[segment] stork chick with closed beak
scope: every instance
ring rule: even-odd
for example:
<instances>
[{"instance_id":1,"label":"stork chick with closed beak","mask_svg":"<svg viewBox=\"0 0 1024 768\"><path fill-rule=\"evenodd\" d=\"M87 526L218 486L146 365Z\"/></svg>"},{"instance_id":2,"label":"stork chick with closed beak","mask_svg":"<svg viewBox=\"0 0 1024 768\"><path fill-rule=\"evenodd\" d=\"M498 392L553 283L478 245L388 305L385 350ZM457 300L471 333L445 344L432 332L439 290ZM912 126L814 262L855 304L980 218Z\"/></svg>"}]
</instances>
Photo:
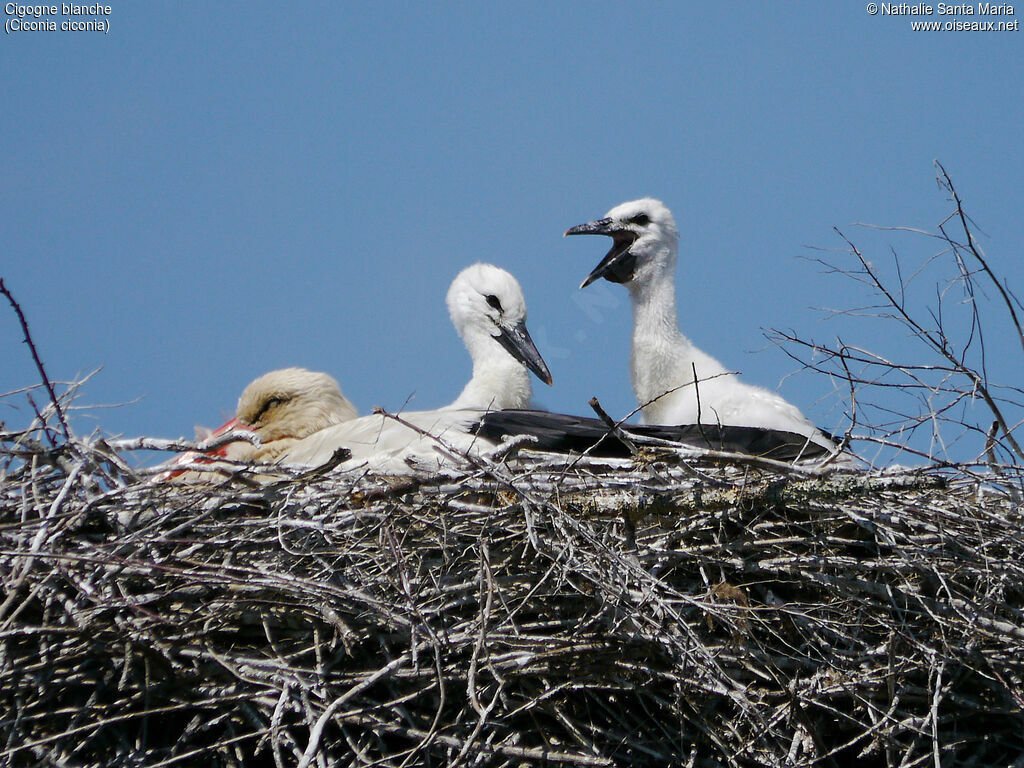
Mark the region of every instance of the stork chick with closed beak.
<instances>
[{"instance_id":1,"label":"stork chick with closed beak","mask_svg":"<svg viewBox=\"0 0 1024 768\"><path fill-rule=\"evenodd\" d=\"M270 462L297 441L324 428L357 418L359 413L343 394L336 380L327 374L294 367L267 372L251 382L244 390L238 402L235 417L214 431L196 428L197 438L208 439L234 432L255 433L259 439L258 446L241 439L204 454L196 451L187 452L168 462L168 470L154 477L154 482L172 481L189 483L218 481L223 478L215 473L196 470L172 469L177 466L192 465L222 457L236 461Z\"/></svg>"},{"instance_id":2,"label":"stork chick with closed beak","mask_svg":"<svg viewBox=\"0 0 1024 768\"><path fill-rule=\"evenodd\" d=\"M770 390L746 384L714 358L700 350L679 330L675 297L675 271L678 249L678 232L671 213L659 200L644 198L615 206L603 218L567 229L565 235L605 235L612 239L612 248L581 284L581 289L600 278L625 285L631 295L633 318L633 329L630 368L632 386L646 423L679 425L701 423L764 428L799 434L834 453L837 444L805 417L797 408Z\"/></svg>"},{"instance_id":3,"label":"stork chick with closed beak","mask_svg":"<svg viewBox=\"0 0 1024 768\"><path fill-rule=\"evenodd\" d=\"M418 430L438 438L459 451L468 452L495 446L494 442L475 435L474 430L482 415L488 411L527 407L532 396L530 371L550 386L552 381L550 373L534 344L526 327L526 306L521 288L513 276L504 270L489 264L478 263L462 270L452 283L447 295L447 304L451 319L472 358L472 376L458 397L449 405L441 409L401 413L400 418L412 427L381 414L368 416L321 431L297 443L280 456L281 463L319 466L331 459L337 449L346 447L353 457L340 466L345 469L367 465L376 470L395 474L409 471L407 459L439 466L449 461L439 444Z\"/></svg>"},{"instance_id":4,"label":"stork chick with closed beak","mask_svg":"<svg viewBox=\"0 0 1024 768\"><path fill-rule=\"evenodd\" d=\"M328 427L356 419L358 415L356 408L343 394L336 380L327 374L294 367L272 371L257 378L246 387L239 399L236 414L239 426L255 432L260 438L260 446L249 446L250 450L236 456L229 457L269 463L299 440Z\"/></svg>"}]
</instances>

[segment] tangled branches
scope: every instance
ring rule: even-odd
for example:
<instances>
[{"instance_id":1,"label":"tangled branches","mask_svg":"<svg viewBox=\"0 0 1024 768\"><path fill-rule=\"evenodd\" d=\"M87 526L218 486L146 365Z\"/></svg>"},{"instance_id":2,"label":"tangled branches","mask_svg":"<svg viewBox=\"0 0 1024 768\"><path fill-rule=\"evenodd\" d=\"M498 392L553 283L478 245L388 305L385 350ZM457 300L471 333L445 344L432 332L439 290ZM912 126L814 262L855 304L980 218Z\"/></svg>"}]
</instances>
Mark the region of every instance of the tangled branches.
<instances>
[{"instance_id":1,"label":"tangled branches","mask_svg":"<svg viewBox=\"0 0 1024 768\"><path fill-rule=\"evenodd\" d=\"M321 469L301 475L280 469L254 483L253 468L226 461L202 465L206 486L154 482L123 456L124 451L202 449L180 441L80 439L65 420L76 385L59 395L32 348L49 402L23 431L0 431L0 765L23 766L503 766L915 766L1024 765L1024 517L1020 503L1024 459L1015 430L1021 418L1021 389L996 386L988 374L977 295L979 280L994 291L1023 347L1018 302L988 267L958 196L940 165L940 178L957 209L936 236L958 271L926 323L906 299L909 280L891 282L847 240L858 267L845 273L867 284L882 302L867 311L912 332L939 360L899 365L861 346L785 340L810 354L809 366L837 377L848 387L852 435L887 445L931 427L930 468L913 471L802 471L775 461L638 441L629 460L531 454L519 438L456 471L391 480ZM975 459L954 465L942 429L954 425L985 444ZM967 325L952 325L941 299L953 286L964 291ZM909 397L913 407L884 398L869 404L863 394L874 389ZM995 426L968 418L966 406L978 399Z\"/></svg>"},{"instance_id":2,"label":"tangled branches","mask_svg":"<svg viewBox=\"0 0 1024 768\"><path fill-rule=\"evenodd\" d=\"M720 460L693 461L670 451L605 462L526 454L453 474L398 483L346 475L282 480L259 490L244 483L192 487L134 481L107 445L81 442L54 450L8 433L3 437L7 471L0 496L0 763L15 765L119 766L218 765L841 765L856 757L870 765L1024 764L1024 539L1019 508L980 479L939 473L791 475Z\"/></svg>"},{"instance_id":3,"label":"tangled branches","mask_svg":"<svg viewBox=\"0 0 1024 768\"><path fill-rule=\"evenodd\" d=\"M952 182L942 165L936 162L937 182L954 207L934 232L904 227L877 228L908 233L940 244L940 249L909 271L894 252L892 278L837 228L854 266L836 265L819 259L828 269L865 286L876 304L836 312L845 318L870 317L880 321L886 337L891 340L901 330L926 356L913 360L895 357L838 339L832 343L817 343L787 332L774 331L769 335L806 366L841 381L848 393L846 404L853 437L939 462L974 460L1004 474L1019 491L1023 487L1019 467L1024 461L1024 450L1015 432L1024 419L1024 389L1015 385L1005 386L992 379L989 369L995 356L1019 361L1017 346L1024 352L1024 328L1020 320L1021 304L1005 282L996 275L978 244L973 225ZM917 433L926 433L925 445L915 448L909 445ZM983 405L984 417L974 410L976 401ZM993 293L991 304L986 303L986 291ZM992 327L1001 322L1003 327L994 332Z\"/></svg>"}]
</instances>

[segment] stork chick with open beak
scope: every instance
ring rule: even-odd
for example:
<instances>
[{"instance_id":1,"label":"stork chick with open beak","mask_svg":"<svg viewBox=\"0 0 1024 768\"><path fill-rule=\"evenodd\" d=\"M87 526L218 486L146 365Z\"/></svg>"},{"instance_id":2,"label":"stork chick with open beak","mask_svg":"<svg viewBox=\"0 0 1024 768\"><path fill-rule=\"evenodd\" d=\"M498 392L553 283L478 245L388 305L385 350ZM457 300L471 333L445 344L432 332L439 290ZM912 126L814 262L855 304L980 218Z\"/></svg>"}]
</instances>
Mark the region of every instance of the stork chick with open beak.
<instances>
[{"instance_id":1,"label":"stork chick with open beak","mask_svg":"<svg viewBox=\"0 0 1024 768\"><path fill-rule=\"evenodd\" d=\"M645 198L615 206L603 218L569 228L564 235L604 235L612 239L612 248L583 281L581 289L600 278L627 286L632 300L633 328L630 368L632 386L646 424L705 424L747 427L758 427L803 435L812 442L834 452L837 446L830 436L815 427L797 408L770 390L746 384L714 358L700 350L679 330L675 296L675 271L678 249L678 232L671 212L658 200Z\"/></svg>"}]
</instances>

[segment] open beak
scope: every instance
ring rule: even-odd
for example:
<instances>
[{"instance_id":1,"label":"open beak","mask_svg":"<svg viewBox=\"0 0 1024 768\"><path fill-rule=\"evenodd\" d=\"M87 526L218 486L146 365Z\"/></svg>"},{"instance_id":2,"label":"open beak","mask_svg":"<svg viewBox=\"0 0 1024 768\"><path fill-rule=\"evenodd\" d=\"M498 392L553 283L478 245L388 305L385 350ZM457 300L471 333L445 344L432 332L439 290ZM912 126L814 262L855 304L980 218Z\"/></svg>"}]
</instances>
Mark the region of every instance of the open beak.
<instances>
[{"instance_id":1,"label":"open beak","mask_svg":"<svg viewBox=\"0 0 1024 768\"><path fill-rule=\"evenodd\" d=\"M499 324L499 333L493 338L515 358L521 362L541 380L548 385L552 385L552 377L545 363L537 349L526 327L525 322L520 322L513 325Z\"/></svg>"},{"instance_id":2,"label":"open beak","mask_svg":"<svg viewBox=\"0 0 1024 768\"><path fill-rule=\"evenodd\" d=\"M638 236L635 232L615 228L612 218L605 218L572 227L565 232L563 236L578 235L605 235L613 238L613 244L608 253L580 285L581 289L602 277L612 282L624 283L632 279L636 258L628 251Z\"/></svg>"}]
</instances>

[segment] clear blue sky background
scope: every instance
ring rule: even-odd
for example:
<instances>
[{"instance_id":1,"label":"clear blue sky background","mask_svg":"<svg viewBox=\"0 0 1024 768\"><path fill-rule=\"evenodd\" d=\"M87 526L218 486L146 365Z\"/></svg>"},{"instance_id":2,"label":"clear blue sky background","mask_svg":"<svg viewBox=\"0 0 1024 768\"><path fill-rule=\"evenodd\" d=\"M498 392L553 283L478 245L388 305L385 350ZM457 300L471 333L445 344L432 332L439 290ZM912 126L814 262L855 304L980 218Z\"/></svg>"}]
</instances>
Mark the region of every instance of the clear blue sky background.
<instances>
[{"instance_id":1,"label":"clear blue sky background","mask_svg":"<svg viewBox=\"0 0 1024 768\"><path fill-rule=\"evenodd\" d=\"M272 368L295 365L331 372L359 408L439 407L457 396L471 368L442 303L448 283L463 266L482 259L512 270L524 286L534 338L553 371L555 386L535 385L538 402L556 411L588 413L587 399L596 394L614 416L634 407L627 372L630 320L626 290L602 281L580 293L576 287L607 249L604 238L561 239L563 230L638 196L658 196L674 211L681 234L678 286L681 326L697 343L757 384L776 388L827 429L845 427L828 378L806 373L763 338L761 328L791 328L808 337L856 342L914 361L921 352L898 336L840 318L826 321L812 308L863 305L864 293L802 258L842 244L831 229L837 225L882 263L892 247L915 264L940 250L920 237L858 229L851 222L935 228L950 208L934 181L933 159L942 160L986 237L982 242L996 271L1024 291L1023 32L911 32L909 17L870 16L862 3L396 3L130 2L111 0L110 33L20 32L0 38L0 274L20 301L51 377L64 380L103 366L82 392L81 405L139 402L76 414L76 429L126 435L191 436L193 424L220 424L249 380ZM39 381L11 310L0 305L0 393ZM1020 383L1021 354L993 329L990 363L1005 382ZM0 422L22 427L31 419L20 397L0 401Z\"/></svg>"}]
</instances>

